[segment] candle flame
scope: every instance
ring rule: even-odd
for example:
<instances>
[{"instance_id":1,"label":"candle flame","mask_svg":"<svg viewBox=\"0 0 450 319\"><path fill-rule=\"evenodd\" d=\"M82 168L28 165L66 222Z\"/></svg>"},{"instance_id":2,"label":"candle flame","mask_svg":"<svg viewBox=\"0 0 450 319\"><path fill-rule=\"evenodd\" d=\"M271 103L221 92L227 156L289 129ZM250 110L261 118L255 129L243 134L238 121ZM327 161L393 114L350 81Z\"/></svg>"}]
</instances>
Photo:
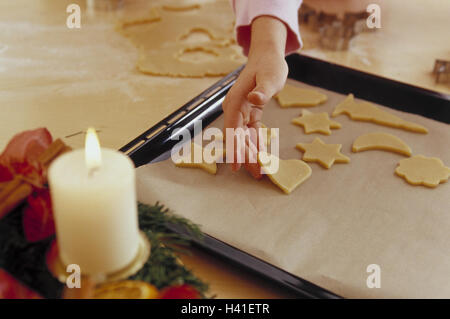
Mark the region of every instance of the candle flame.
<instances>
[{"instance_id":1,"label":"candle flame","mask_svg":"<svg viewBox=\"0 0 450 319\"><path fill-rule=\"evenodd\" d=\"M94 128L89 128L86 133L85 148L85 162L87 167L90 172L97 169L101 166L101 162L102 162L100 145L98 137Z\"/></svg>"}]
</instances>

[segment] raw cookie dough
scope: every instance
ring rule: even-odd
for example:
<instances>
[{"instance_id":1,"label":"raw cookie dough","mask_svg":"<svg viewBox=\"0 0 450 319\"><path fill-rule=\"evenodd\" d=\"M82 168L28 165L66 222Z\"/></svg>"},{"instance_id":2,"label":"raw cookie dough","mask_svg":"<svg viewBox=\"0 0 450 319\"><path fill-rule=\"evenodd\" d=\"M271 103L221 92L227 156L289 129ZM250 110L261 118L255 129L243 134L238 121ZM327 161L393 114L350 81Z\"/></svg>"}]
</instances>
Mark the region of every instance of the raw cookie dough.
<instances>
[{"instance_id":1,"label":"raw cookie dough","mask_svg":"<svg viewBox=\"0 0 450 319\"><path fill-rule=\"evenodd\" d=\"M278 160L276 156L265 152L259 152L258 155L258 162L267 175L271 181L287 194L290 194L293 190L310 177L312 171L308 164L300 160L294 159L286 160L278 159L279 163L278 170L272 172L268 167L272 161Z\"/></svg>"},{"instance_id":2,"label":"raw cookie dough","mask_svg":"<svg viewBox=\"0 0 450 319\"><path fill-rule=\"evenodd\" d=\"M429 131L424 127L418 124L404 120L394 115L387 112L368 102L355 102L353 94L349 94L340 104L338 104L332 114L333 118L341 114L347 114L352 120L372 122L378 124L391 127L398 128L413 132L426 134Z\"/></svg>"},{"instance_id":3,"label":"raw cookie dough","mask_svg":"<svg viewBox=\"0 0 450 319\"><path fill-rule=\"evenodd\" d=\"M336 129L341 128L341 124L335 121L329 119L329 115L325 112L317 113L313 113L307 110L303 110L301 117L297 117L292 120L292 123L304 127L305 134L316 133L314 132L321 133L327 135L331 134L330 128Z\"/></svg>"},{"instance_id":4,"label":"raw cookie dough","mask_svg":"<svg viewBox=\"0 0 450 319\"><path fill-rule=\"evenodd\" d=\"M182 5L178 6L174 5L163 5L163 9L169 11L188 11L201 8L199 4L190 4L183 6Z\"/></svg>"},{"instance_id":5,"label":"raw cookie dough","mask_svg":"<svg viewBox=\"0 0 450 319\"><path fill-rule=\"evenodd\" d=\"M217 172L217 165L215 161L212 163L208 163L204 161L203 154L203 147L195 143L191 143L191 149L189 153L190 154L183 154L182 158L174 164L178 167L189 168L198 168L202 169L211 174L216 174ZM202 154L202 159L200 163L196 163L194 160L194 156L195 152L200 152L197 154Z\"/></svg>"},{"instance_id":6,"label":"raw cookie dough","mask_svg":"<svg viewBox=\"0 0 450 319\"><path fill-rule=\"evenodd\" d=\"M184 45L175 43L165 48L161 48L157 50L151 50L141 49L139 55L137 66L142 73L153 75L159 75L179 77L198 77L226 75L241 65L243 61L239 61L233 57L238 55L237 51L231 47L218 47L208 48L203 46L191 47L187 47ZM200 52L211 57L211 58L202 57L197 59L195 55L188 60L182 57L186 54L192 52Z\"/></svg>"},{"instance_id":7,"label":"raw cookie dough","mask_svg":"<svg viewBox=\"0 0 450 319\"><path fill-rule=\"evenodd\" d=\"M399 138L393 135L387 133L381 132L374 132L370 133L364 134L355 139L352 148L352 152L359 152L369 150L382 150L389 151L397 153L408 156L411 156L411 148L404 142Z\"/></svg>"},{"instance_id":8,"label":"raw cookie dough","mask_svg":"<svg viewBox=\"0 0 450 319\"><path fill-rule=\"evenodd\" d=\"M216 1L216 2L183 6L165 5L159 8L154 8L147 16L119 23L117 28L120 33L129 38L139 50L139 55L137 67L140 71L147 74L183 77L197 77L227 75L245 62L245 58L241 53L240 49L235 43L233 32L234 18L228 1Z\"/></svg>"},{"instance_id":9,"label":"raw cookie dough","mask_svg":"<svg viewBox=\"0 0 450 319\"><path fill-rule=\"evenodd\" d=\"M125 20L117 22L116 27L116 31L120 33L125 36L128 36L127 28L136 26L146 24L150 25L161 20L161 16L159 12L156 8L154 8L149 11L149 13L144 16L137 18L132 19L134 20Z\"/></svg>"},{"instance_id":10,"label":"raw cookie dough","mask_svg":"<svg viewBox=\"0 0 450 319\"><path fill-rule=\"evenodd\" d=\"M288 84L287 83L284 87L275 97L282 108L295 107L308 107L315 106L319 104L323 103L327 100L327 96L317 91L311 89L301 88Z\"/></svg>"},{"instance_id":11,"label":"raw cookie dough","mask_svg":"<svg viewBox=\"0 0 450 319\"><path fill-rule=\"evenodd\" d=\"M328 169L335 163L349 163L351 159L341 153L342 144L326 144L319 138L315 138L313 142L309 144L305 143L297 143L296 148L304 152L302 160L309 162L317 162L323 167Z\"/></svg>"},{"instance_id":12,"label":"raw cookie dough","mask_svg":"<svg viewBox=\"0 0 450 319\"><path fill-rule=\"evenodd\" d=\"M447 181L450 175L450 168L445 166L439 158L430 157L426 157L422 155L417 155L409 158L400 160L396 169L395 172L398 176L402 177L409 183L413 185L422 185L433 188Z\"/></svg>"}]
</instances>

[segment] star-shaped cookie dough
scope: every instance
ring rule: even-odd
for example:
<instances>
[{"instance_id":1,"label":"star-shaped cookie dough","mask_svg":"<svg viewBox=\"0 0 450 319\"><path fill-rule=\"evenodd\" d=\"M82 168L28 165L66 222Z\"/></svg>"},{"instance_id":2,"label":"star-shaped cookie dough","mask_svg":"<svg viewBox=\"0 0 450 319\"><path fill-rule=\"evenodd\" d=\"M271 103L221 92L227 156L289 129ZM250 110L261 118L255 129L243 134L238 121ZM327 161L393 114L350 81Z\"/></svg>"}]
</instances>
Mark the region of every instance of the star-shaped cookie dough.
<instances>
[{"instance_id":1,"label":"star-shaped cookie dough","mask_svg":"<svg viewBox=\"0 0 450 319\"><path fill-rule=\"evenodd\" d=\"M344 155L340 151L343 144L326 144L319 138L315 138L313 142L309 144L305 143L300 143L296 145L296 148L304 152L303 158L302 159L307 162L317 162L322 166L328 169L335 163L346 163L350 162L350 158Z\"/></svg>"},{"instance_id":2,"label":"star-shaped cookie dough","mask_svg":"<svg viewBox=\"0 0 450 319\"><path fill-rule=\"evenodd\" d=\"M320 113L313 113L307 110L303 110L301 117L297 117L292 119L292 123L304 127L305 134L316 133L321 133L327 135L331 134L330 128L336 129L341 128L341 124L337 122L330 119L328 113L324 112Z\"/></svg>"}]
</instances>

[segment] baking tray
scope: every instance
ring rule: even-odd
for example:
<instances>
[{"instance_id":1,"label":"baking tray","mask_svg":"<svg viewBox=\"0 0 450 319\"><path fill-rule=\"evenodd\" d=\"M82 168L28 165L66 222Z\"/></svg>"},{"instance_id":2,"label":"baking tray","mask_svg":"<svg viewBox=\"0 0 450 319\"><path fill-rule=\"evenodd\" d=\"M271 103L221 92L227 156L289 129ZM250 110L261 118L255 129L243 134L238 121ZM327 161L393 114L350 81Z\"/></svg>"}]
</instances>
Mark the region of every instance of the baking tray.
<instances>
[{"instance_id":1,"label":"baking tray","mask_svg":"<svg viewBox=\"0 0 450 319\"><path fill-rule=\"evenodd\" d=\"M286 58L290 68L289 78L308 84L344 94L355 93L357 97L396 109L417 114L446 123L450 123L450 96L412 86L301 55L295 54ZM186 128L193 133L194 122L202 119L204 128L222 114L221 104L226 94L243 68L239 68L209 88L176 111L120 149L129 155L137 167L151 162L155 162L169 158L171 149L178 141L170 140L173 130L180 128ZM299 297L316 298L340 298L337 295L246 253L208 235L202 240L193 240L193 244L269 279L297 293Z\"/></svg>"}]
</instances>

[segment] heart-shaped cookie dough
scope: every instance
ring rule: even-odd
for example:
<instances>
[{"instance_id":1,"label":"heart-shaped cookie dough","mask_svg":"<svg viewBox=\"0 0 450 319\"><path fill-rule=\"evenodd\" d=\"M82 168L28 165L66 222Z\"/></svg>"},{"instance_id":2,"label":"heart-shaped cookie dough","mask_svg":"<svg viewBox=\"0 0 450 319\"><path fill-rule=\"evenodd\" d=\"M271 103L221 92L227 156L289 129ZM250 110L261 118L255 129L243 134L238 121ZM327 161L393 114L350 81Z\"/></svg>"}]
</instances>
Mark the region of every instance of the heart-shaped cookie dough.
<instances>
[{"instance_id":1,"label":"heart-shaped cookie dough","mask_svg":"<svg viewBox=\"0 0 450 319\"><path fill-rule=\"evenodd\" d=\"M310 177L312 171L308 164L307 164L301 160L296 159L284 160L280 159L274 155L264 152L260 152L258 155L258 162L271 181L287 194L290 194L293 190Z\"/></svg>"}]
</instances>

